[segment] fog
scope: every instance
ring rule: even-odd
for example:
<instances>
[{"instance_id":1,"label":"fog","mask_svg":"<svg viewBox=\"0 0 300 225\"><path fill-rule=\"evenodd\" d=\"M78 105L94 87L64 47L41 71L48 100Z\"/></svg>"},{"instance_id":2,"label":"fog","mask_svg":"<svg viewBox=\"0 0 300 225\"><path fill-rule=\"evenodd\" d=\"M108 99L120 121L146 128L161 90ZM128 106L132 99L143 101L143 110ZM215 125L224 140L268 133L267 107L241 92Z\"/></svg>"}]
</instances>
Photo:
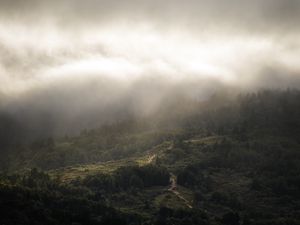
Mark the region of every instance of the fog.
<instances>
[{"instance_id":1,"label":"fog","mask_svg":"<svg viewBox=\"0 0 300 225\"><path fill-rule=\"evenodd\" d=\"M96 127L103 124L129 117L156 115L164 107L179 98L190 99L199 101L207 99L210 95L227 90L234 92L249 92L264 88L300 88L300 65L298 61L300 54L299 30L300 12L300 2L296 0L262 0L245 1L231 0L225 1L191 0L187 1L171 0L163 1L129 0L119 1L89 0L85 1L73 0L54 1L39 0L0 0L0 111L32 126L31 132L39 134L47 130L47 133L75 133L84 128Z\"/></svg>"}]
</instances>

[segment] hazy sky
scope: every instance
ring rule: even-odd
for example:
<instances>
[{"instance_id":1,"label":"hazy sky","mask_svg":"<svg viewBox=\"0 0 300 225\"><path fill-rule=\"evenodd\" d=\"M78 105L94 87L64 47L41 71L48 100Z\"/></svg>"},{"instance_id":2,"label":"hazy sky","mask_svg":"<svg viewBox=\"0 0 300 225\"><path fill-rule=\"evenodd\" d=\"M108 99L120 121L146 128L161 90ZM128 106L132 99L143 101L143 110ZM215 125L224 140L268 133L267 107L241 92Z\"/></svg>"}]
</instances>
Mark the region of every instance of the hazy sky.
<instances>
[{"instance_id":1,"label":"hazy sky","mask_svg":"<svg viewBox=\"0 0 300 225\"><path fill-rule=\"evenodd\" d=\"M127 81L147 76L164 76L171 80L210 78L216 79L221 82L241 85L250 84L260 76L267 76L269 80L273 71L275 77L282 76L293 80L299 73L300 44L299 40L300 0L254 0L250 1L232 0L220 1L212 0L191 0L187 1L175 0L153 1L137 0L109 1L99 0L51 0L0 0L0 72L1 83L0 90L5 93L22 92L37 86L46 85L55 80L68 79L73 81L98 77L105 77Z\"/></svg>"},{"instance_id":2,"label":"hazy sky","mask_svg":"<svg viewBox=\"0 0 300 225\"><path fill-rule=\"evenodd\" d=\"M300 0L294 0L184 0L124 0L120 1L110 0L0 0L0 95L2 103L13 101L16 109L22 105L31 108L41 108L45 111L68 108L66 115L79 113L100 104L103 109L109 105L131 102L138 102L140 109L147 105L154 106L159 104L164 96L178 91L187 95L197 96L226 87L251 90L252 88L269 87L300 87L300 81L300 40Z\"/></svg>"}]
</instances>

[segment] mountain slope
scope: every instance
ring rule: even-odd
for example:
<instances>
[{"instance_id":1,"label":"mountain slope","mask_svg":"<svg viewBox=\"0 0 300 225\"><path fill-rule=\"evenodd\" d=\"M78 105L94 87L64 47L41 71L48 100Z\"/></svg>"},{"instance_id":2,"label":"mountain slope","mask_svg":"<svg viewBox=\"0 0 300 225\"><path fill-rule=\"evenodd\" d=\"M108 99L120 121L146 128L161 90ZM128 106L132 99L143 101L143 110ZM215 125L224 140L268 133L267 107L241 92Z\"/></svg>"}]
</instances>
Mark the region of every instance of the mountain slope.
<instances>
[{"instance_id":1,"label":"mountain slope","mask_svg":"<svg viewBox=\"0 0 300 225\"><path fill-rule=\"evenodd\" d=\"M91 131L84 131L80 136L45 140L21 147L18 153L11 154L10 171L19 170L18 174L6 173L1 176L0 193L3 197L0 203L3 210L19 210L21 214L14 219L19 222L23 216L28 221L42 221L37 213L47 209L47 224L54 224L58 222L62 224L139 224L253 224L261 225L274 224L300 224L300 100L300 92L295 89L285 91L266 91L242 96L232 99L215 96L208 101L195 106L193 112L169 121L173 126L164 124L152 126L151 121L131 121L121 122ZM85 210L79 207L72 212L74 205L83 203L79 201L87 202ZM21 210L19 205L23 205L30 199L30 210ZM7 225L13 214L9 213L0 221ZM13 200L9 197L5 197L8 192L14 195L28 196ZM57 202L57 196L66 196L66 202ZM68 220L59 217L67 212ZM31 167L38 167L46 171L41 172ZM52 208L55 204L59 205L56 212ZM97 211L100 203L103 210ZM81 211L87 212L86 216L81 215ZM50 201L52 206L46 205ZM4 208L8 204L11 208Z\"/></svg>"}]
</instances>

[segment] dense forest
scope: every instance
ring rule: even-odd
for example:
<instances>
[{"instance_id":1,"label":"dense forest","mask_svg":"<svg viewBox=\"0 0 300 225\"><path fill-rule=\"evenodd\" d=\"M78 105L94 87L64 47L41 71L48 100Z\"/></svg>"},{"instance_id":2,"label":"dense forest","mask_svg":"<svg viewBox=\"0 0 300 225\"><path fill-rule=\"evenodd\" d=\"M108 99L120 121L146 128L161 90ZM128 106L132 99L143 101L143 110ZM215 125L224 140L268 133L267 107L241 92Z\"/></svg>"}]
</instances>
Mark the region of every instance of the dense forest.
<instances>
[{"instance_id":1,"label":"dense forest","mask_svg":"<svg viewBox=\"0 0 300 225\"><path fill-rule=\"evenodd\" d=\"M185 101L169 106L169 112L161 111L154 117L140 118L132 118L107 124L97 129L83 130L79 135L28 137L28 126L7 113L1 113L0 118L1 172L0 177L0 224L8 225L19 224L29 225L38 224L155 224L159 225L178 224L229 225L300 225L300 90L265 90L254 93L242 94L236 96L217 94L204 101ZM181 106L187 110L179 112Z\"/></svg>"}]
</instances>

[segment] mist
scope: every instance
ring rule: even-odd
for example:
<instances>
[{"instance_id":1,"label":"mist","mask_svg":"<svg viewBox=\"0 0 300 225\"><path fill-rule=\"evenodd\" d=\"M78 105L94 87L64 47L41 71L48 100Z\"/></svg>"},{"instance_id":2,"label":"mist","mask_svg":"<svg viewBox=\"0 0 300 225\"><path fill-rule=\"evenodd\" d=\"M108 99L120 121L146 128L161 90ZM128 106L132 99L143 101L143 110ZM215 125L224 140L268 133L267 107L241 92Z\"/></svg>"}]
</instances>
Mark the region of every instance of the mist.
<instances>
[{"instance_id":1,"label":"mist","mask_svg":"<svg viewBox=\"0 0 300 225\"><path fill-rule=\"evenodd\" d=\"M279 89L300 88L300 67L298 61L300 54L299 31L297 23L300 19L300 3L295 0L242 1L232 0L224 2L214 1L143 1L127 0L122 2L89 0L84 2L75 0L53 1L16 1L0 0L0 109L1 113L12 117L30 127L30 132L34 137L43 134L60 134L77 133L84 128L93 128L116 121L133 117L147 117L156 115L172 104L179 110L177 99L187 99L193 101L203 101L215 93L224 91L235 93L255 91L264 88Z\"/></svg>"}]
</instances>

